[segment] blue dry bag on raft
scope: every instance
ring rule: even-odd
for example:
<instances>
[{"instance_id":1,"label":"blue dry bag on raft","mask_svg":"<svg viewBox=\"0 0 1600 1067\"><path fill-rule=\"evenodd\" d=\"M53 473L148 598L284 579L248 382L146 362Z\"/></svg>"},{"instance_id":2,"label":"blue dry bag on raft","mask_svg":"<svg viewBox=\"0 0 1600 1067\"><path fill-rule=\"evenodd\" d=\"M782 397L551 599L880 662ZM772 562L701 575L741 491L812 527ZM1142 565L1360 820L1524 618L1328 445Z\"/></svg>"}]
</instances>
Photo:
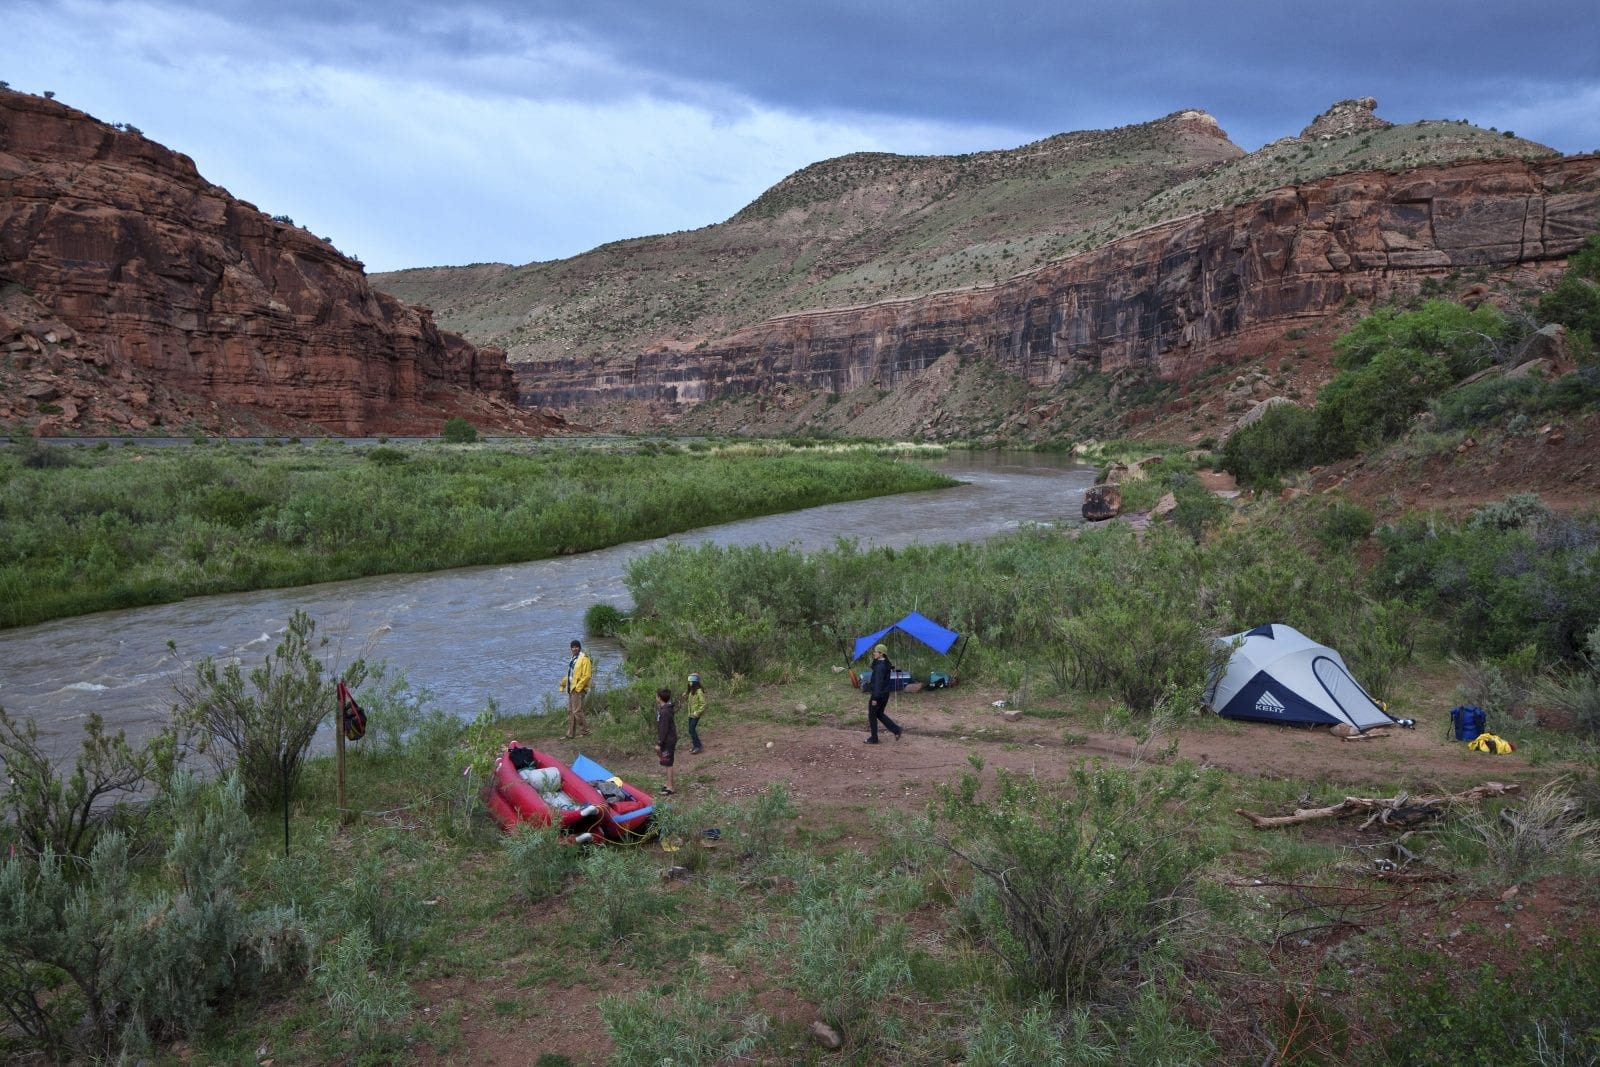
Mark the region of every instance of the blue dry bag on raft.
<instances>
[{"instance_id":1,"label":"blue dry bag on raft","mask_svg":"<svg viewBox=\"0 0 1600 1067\"><path fill-rule=\"evenodd\" d=\"M1484 732L1486 721L1485 711L1476 706L1458 706L1451 709L1450 714L1454 732L1453 737L1454 741L1470 742Z\"/></svg>"}]
</instances>

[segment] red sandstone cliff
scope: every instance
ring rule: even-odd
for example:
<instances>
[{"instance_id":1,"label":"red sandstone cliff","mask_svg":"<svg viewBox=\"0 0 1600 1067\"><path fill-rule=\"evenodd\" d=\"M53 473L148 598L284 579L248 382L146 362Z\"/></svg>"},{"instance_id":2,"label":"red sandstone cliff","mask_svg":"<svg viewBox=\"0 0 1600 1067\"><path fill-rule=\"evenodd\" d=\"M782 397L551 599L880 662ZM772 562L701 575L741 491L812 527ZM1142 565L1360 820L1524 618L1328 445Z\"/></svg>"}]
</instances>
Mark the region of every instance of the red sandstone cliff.
<instances>
[{"instance_id":1,"label":"red sandstone cliff","mask_svg":"<svg viewBox=\"0 0 1600 1067\"><path fill-rule=\"evenodd\" d=\"M99 432L148 428L153 422L220 432L313 426L335 434L436 431L449 414L466 414L480 425L529 429L541 417L515 409L516 389L502 350L478 347L437 329L429 312L371 289L360 264L298 227L275 220L202 179L189 157L52 101L0 89L0 379L0 420L31 423L37 432Z\"/></svg>"},{"instance_id":2,"label":"red sandstone cliff","mask_svg":"<svg viewBox=\"0 0 1600 1067\"><path fill-rule=\"evenodd\" d=\"M1567 254L1600 228L1600 157L1583 156L1530 162L1515 159L1345 174L1274 190L1252 203L1222 208L1145 229L1108 245L995 285L863 306L778 317L690 352L658 350L623 359L558 361L516 365L525 403L581 408L632 401L665 413L706 399L786 387L843 394L871 382L887 385L917 376L948 353L983 357L1037 385L1052 385L1086 371L1139 367L1171 379L1191 374L1337 311L1349 298L1363 303L1417 290L1423 280L1475 269L1531 280L1560 270Z\"/></svg>"}]
</instances>

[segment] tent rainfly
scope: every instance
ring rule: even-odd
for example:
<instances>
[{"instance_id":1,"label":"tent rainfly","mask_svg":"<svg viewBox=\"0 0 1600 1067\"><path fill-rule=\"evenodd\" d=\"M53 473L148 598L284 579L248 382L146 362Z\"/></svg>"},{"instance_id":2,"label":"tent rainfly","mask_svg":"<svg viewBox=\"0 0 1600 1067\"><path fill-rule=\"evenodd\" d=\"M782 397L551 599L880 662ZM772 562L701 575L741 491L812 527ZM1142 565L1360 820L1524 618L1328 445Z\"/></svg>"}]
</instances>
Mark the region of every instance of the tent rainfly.
<instances>
[{"instance_id":1,"label":"tent rainfly","mask_svg":"<svg viewBox=\"0 0 1600 1067\"><path fill-rule=\"evenodd\" d=\"M947 654L960 636L957 632L950 630L915 612L911 612L902 619L879 631L856 639L851 663L860 658L876 644L883 640L891 631L899 630L918 640L942 655Z\"/></svg>"},{"instance_id":2,"label":"tent rainfly","mask_svg":"<svg viewBox=\"0 0 1600 1067\"><path fill-rule=\"evenodd\" d=\"M1285 625L1272 623L1216 640L1217 648L1233 647L1231 658L1209 679L1204 702L1220 716L1237 719L1304 724L1346 724L1358 731L1396 723L1352 676L1338 652Z\"/></svg>"}]
</instances>

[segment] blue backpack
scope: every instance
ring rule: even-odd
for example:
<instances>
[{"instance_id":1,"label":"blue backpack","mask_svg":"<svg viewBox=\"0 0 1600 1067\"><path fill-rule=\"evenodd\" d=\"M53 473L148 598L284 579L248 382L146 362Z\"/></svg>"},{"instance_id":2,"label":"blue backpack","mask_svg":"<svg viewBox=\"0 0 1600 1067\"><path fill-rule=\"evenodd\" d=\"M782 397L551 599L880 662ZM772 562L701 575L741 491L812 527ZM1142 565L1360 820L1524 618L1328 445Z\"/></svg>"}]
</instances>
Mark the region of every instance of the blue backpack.
<instances>
[{"instance_id":1,"label":"blue backpack","mask_svg":"<svg viewBox=\"0 0 1600 1067\"><path fill-rule=\"evenodd\" d=\"M1452 708L1450 714L1453 727L1453 737L1454 741L1470 742L1484 732L1486 724L1486 714L1480 707L1467 705Z\"/></svg>"}]
</instances>

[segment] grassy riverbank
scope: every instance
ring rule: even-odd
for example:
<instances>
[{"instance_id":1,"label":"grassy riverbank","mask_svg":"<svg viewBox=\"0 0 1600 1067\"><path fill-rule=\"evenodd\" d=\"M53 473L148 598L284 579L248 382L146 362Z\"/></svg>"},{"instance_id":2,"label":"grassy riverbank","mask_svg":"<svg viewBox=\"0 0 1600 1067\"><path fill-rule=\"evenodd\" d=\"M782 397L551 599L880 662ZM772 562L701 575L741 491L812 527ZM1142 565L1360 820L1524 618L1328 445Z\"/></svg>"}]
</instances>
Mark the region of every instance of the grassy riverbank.
<instances>
[{"instance_id":1,"label":"grassy riverbank","mask_svg":"<svg viewBox=\"0 0 1600 1067\"><path fill-rule=\"evenodd\" d=\"M894 449L791 449L780 444L575 450L556 446L324 445L229 445L168 448L18 447L0 453L0 628L101 610L161 603L195 595L292 586L380 574L527 561L669 534L700 526L851 499L947 486L952 480L896 458Z\"/></svg>"},{"instance_id":2,"label":"grassy riverbank","mask_svg":"<svg viewBox=\"0 0 1600 1067\"><path fill-rule=\"evenodd\" d=\"M75 912L19 858L0 865L26 915L0 912L0 940L64 963L100 962L77 971L122 1025L105 1054L130 1047L153 1063L527 1064L544 1066L682 1064L1257 1064L1271 1047L1285 1064L1581 1062L1596 1049L1593 847L1527 821L1571 801L1468 807L1419 828L1356 829L1359 818L1256 831L1232 809L1281 815L1314 798L1464 789L1489 774L1535 793L1563 761L1476 757L1447 742L1437 713L1412 732L1354 746L1302 732L1195 717L1138 738L1109 724L1104 700L1050 696L1011 721L990 705L1006 692L978 681L898 699L905 739L876 748L861 745L861 695L824 666L736 694L719 678L705 722L706 754L680 757L680 794L661 808L660 823L677 843L581 850L538 833L506 837L485 816L462 762L512 736L570 760L580 750L648 789L660 785L643 708L626 693L603 694L582 749L560 739L560 717L484 719L472 729L406 699L369 698L373 729L350 757L351 823L336 820L332 761L312 761L293 805L287 858L280 812L244 817L235 798L179 793L128 828L137 876L107 896L114 849L82 863L97 888ZM32 991L68 1049L82 989L63 971L37 965L0 978L7 994ZM1434 704L1432 669L1407 672L1398 687L1411 703ZM1374 878L1372 861L1401 840L1408 880ZM1556 1041L1568 1059L1518 1059L1539 1039ZM19 1056L40 1045L0 1028L0 1049ZM820 1019L845 1045L826 1052L811 1030ZM717 848L698 846L705 827L722 831ZM203 959L231 960L227 972L196 966ZM1573 753L1553 736L1533 748Z\"/></svg>"},{"instance_id":3,"label":"grassy riverbank","mask_svg":"<svg viewBox=\"0 0 1600 1067\"><path fill-rule=\"evenodd\" d=\"M372 719L349 759L349 819L338 819L331 761L311 760L292 796L288 857L280 808L220 779L192 781L94 736L74 778L27 754L27 732L0 732L8 769L0 865L0 1054L204 1063L525 1063L540 1067L729 1063L972 1064L1416 1064L1589 1062L1600 1049L1600 927L1599 630L1591 555L1600 519L1552 514L1529 499L1379 528L1346 502L1305 498L1193 513L1146 529L1029 530L980 544L861 549L669 548L634 561L627 579L636 608L620 635L630 681L591 697L593 736L567 743L552 692L541 716L502 717L492 702L469 724L368 673L358 688ZM658 806L661 841L583 850L538 832L502 835L477 795L492 755L513 737L569 760L582 752L647 790L662 784L653 746L652 691L692 670L707 678L706 752L679 755L678 793ZM1214 635L1266 619L1292 622L1341 647L1356 675L1417 725L1349 744L1326 732L1220 720L1196 707ZM895 697L904 739L863 746L864 704L837 660L837 642L916 606L972 640L956 686ZM228 723L272 744L284 707L326 715L331 679L285 641L272 663L196 674L214 755L275 788L277 768L228 758ZM1483 705L1515 753L1483 756L1449 740L1450 706ZM131 767L148 783L149 804L96 821L80 796ZM1391 821L1335 816L1347 796L1390 809ZM895 659L922 673L941 662L891 637ZM1311 818L1259 829L1239 815L1284 816L1303 808ZM1453 798L1491 780L1519 790ZM1165 476L1180 499L1189 474ZM824 1050L819 1021L843 1047Z\"/></svg>"}]
</instances>

